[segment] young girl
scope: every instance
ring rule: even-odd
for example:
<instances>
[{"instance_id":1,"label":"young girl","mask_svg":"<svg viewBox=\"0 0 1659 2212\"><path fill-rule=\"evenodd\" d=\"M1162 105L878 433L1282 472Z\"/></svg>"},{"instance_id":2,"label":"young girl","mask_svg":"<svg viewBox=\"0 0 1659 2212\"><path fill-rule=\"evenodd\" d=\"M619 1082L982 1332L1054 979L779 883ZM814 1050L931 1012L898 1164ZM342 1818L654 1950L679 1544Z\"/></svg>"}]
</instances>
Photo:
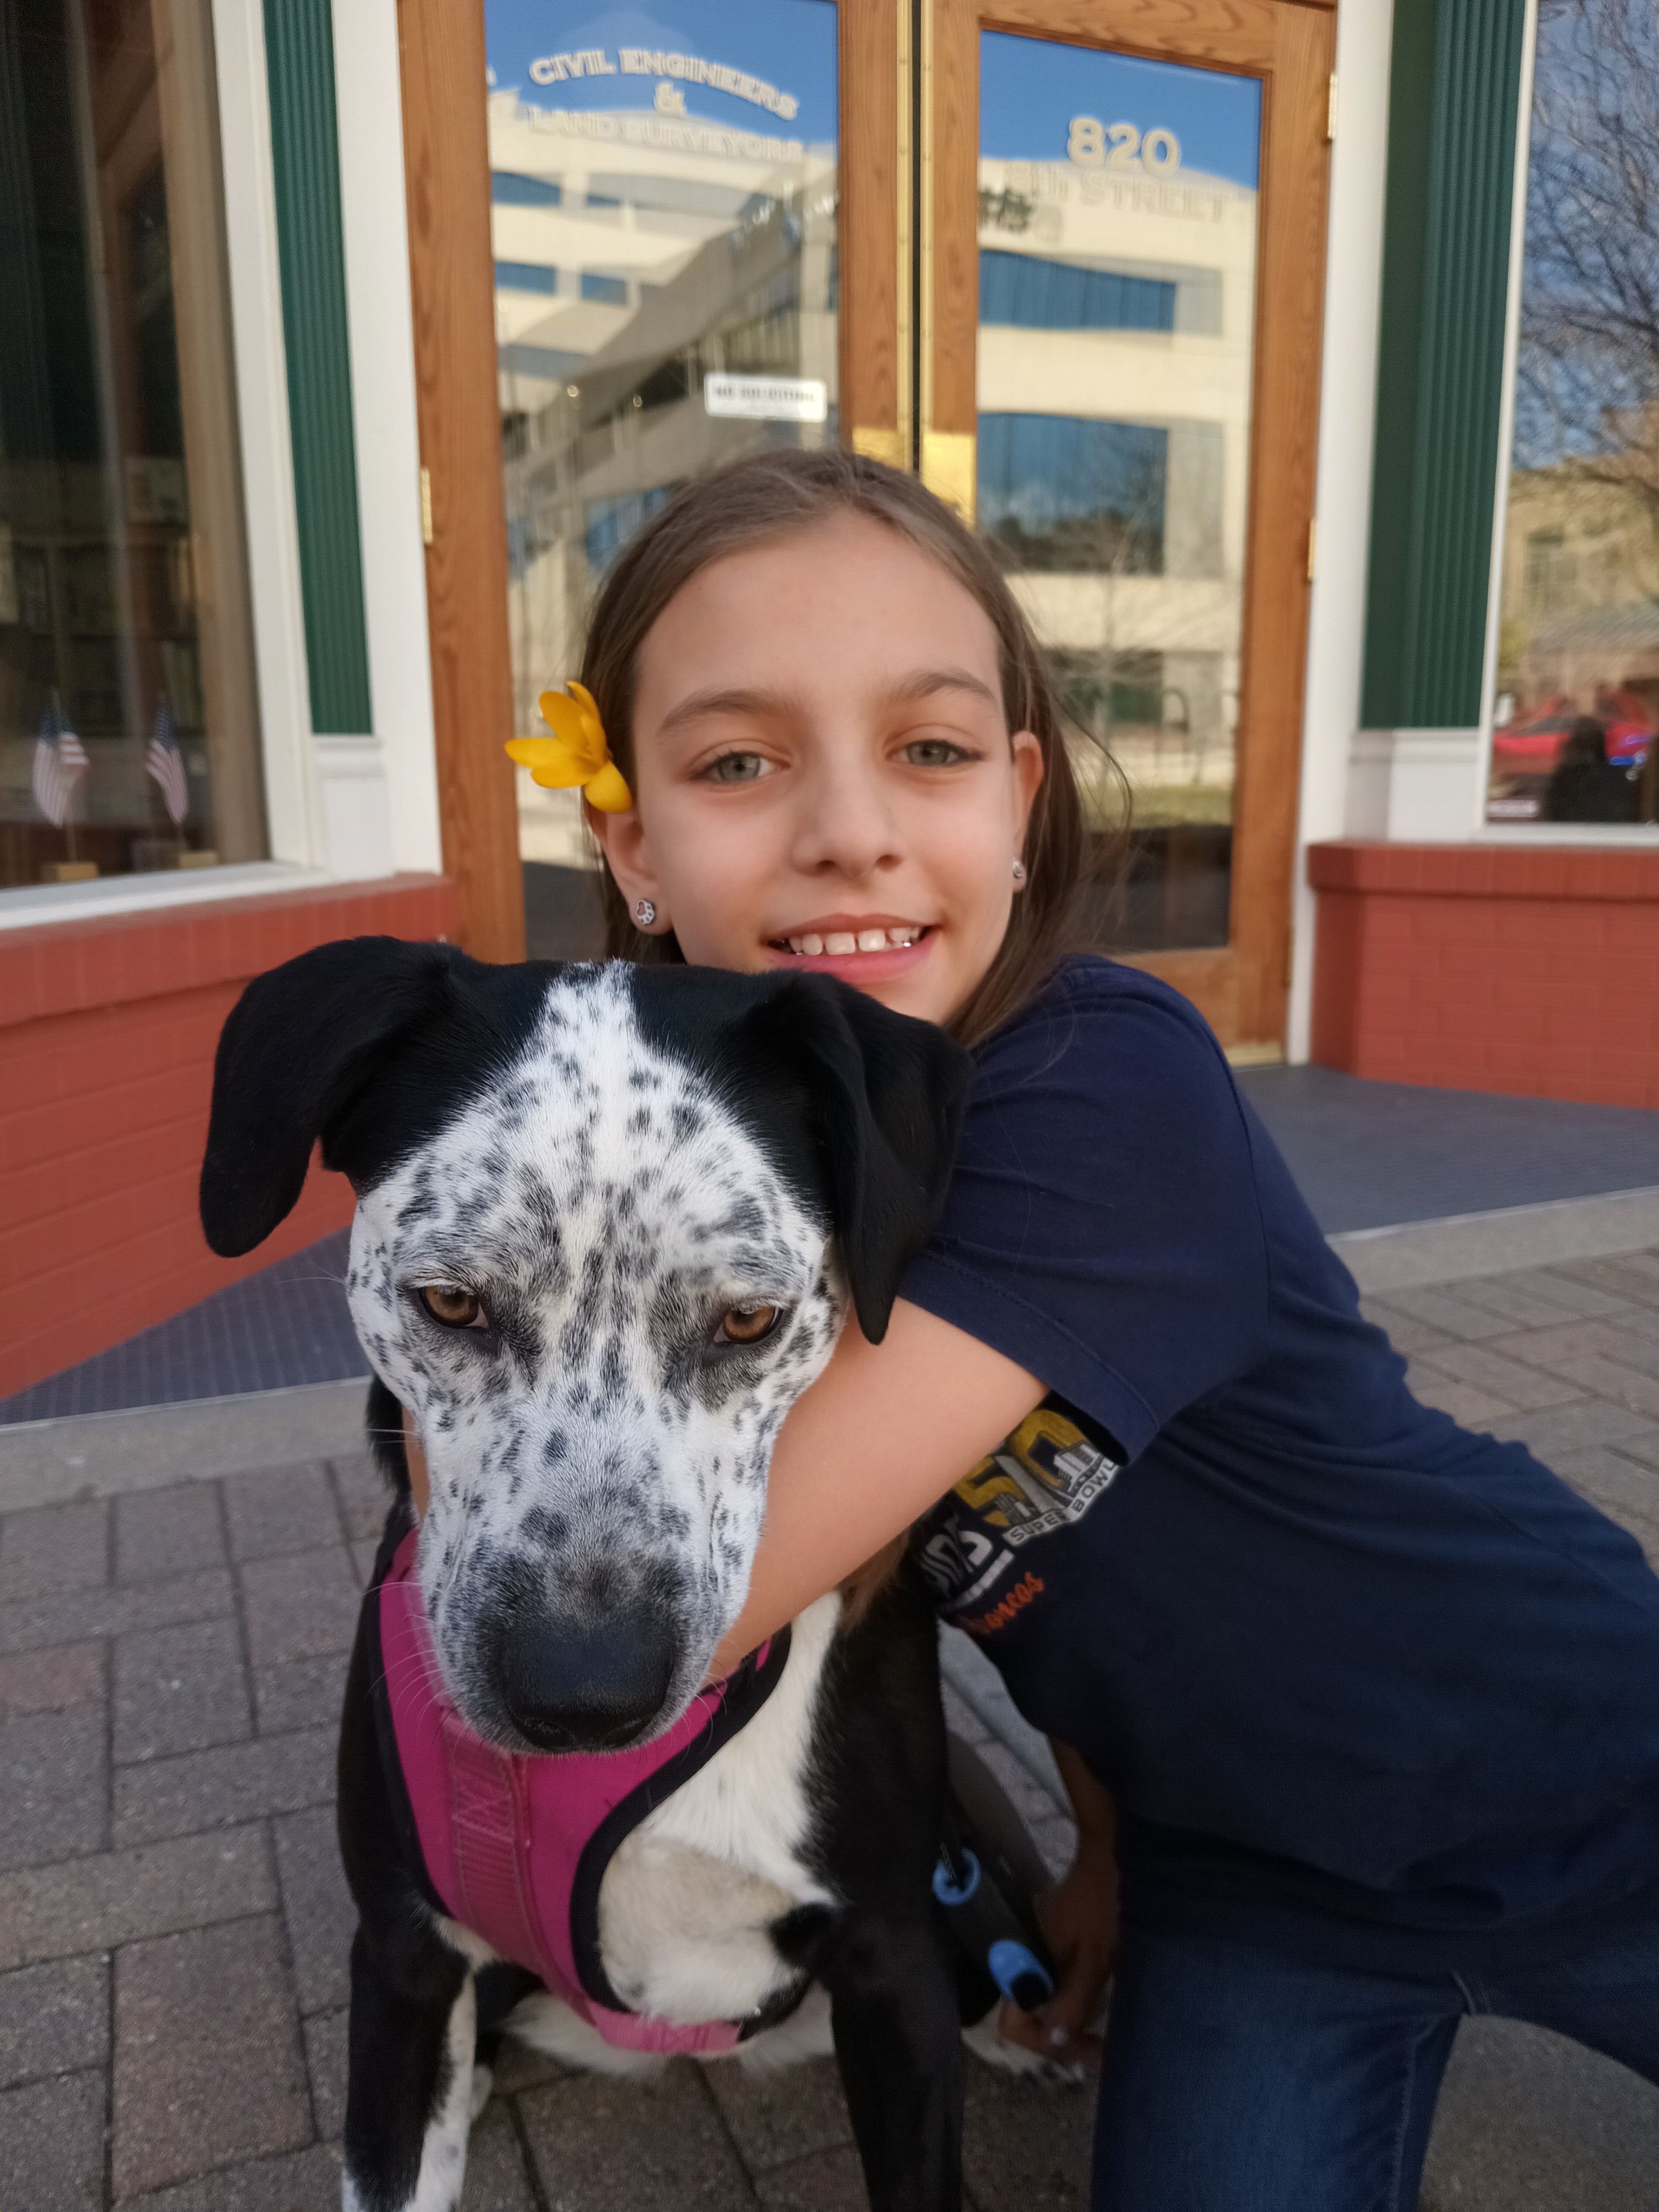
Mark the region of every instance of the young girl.
<instances>
[{"instance_id":1,"label":"young girl","mask_svg":"<svg viewBox=\"0 0 1659 2212\"><path fill-rule=\"evenodd\" d=\"M1659 2081L1659 1588L1635 1544L1528 1455L1417 1405L1199 1015L1170 988L1101 958L1068 957L1085 840L1052 683L1018 604L982 545L911 478L834 451L763 455L684 490L629 544L602 592L582 672L629 791L589 817L605 848L611 951L638 960L830 972L975 1046L978 1076L944 1224L910 1272L884 1343L848 1336L781 1433L749 1599L716 1663L723 1668L912 1526L946 1613L981 1639L1029 1719L1054 1736L1079 1821L1078 1862L1051 1901L1067 1984L1036 2034L1064 2046L1116 1965L1097 2122L1092 2202L1104 2212L1404 2212L1413 2204L1436 2094L1460 2016L1489 2009L1558 2028ZM1016 1483L988 1456L1000 1449L1031 1476Z\"/></svg>"}]
</instances>

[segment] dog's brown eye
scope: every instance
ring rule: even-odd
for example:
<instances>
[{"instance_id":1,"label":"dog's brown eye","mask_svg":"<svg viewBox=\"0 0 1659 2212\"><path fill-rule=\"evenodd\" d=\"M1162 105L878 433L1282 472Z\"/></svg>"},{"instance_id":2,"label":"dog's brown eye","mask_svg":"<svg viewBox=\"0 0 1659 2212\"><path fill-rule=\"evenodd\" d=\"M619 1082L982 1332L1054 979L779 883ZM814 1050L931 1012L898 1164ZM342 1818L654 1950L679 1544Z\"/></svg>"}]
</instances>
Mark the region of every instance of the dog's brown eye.
<instances>
[{"instance_id":1,"label":"dog's brown eye","mask_svg":"<svg viewBox=\"0 0 1659 2212\"><path fill-rule=\"evenodd\" d=\"M477 1293L453 1285L430 1285L419 1287L417 1294L429 1315L446 1328L464 1328L477 1326L483 1318L483 1303Z\"/></svg>"},{"instance_id":2,"label":"dog's brown eye","mask_svg":"<svg viewBox=\"0 0 1659 2212\"><path fill-rule=\"evenodd\" d=\"M718 1334L720 1342L747 1346L761 1342L775 1329L781 1316L779 1309L766 1304L731 1308L723 1316Z\"/></svg>"}]
</instances>

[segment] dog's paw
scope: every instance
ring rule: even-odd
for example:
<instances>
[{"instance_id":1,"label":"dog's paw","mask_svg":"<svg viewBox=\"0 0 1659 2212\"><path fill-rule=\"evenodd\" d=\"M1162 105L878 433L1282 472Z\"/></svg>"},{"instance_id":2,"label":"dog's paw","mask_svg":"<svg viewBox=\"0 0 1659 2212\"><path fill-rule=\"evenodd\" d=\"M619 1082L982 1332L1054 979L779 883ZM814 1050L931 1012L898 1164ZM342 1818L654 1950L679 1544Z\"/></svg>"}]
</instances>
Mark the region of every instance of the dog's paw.
<instances>
[{"instance_id":1,"label":"dog's paw","mask_svg":"<svg viewBox=\"0 0 1659 2212\"><path fill-rule=\"evenodd\" d=\"M476 2063L473 2069L470 2112L470 2121L476 2124L487 2105L493 2086L494 2074L492 2067Z\"/></svg>"},{"instance_id":2,"label":"dog's paw","mask_svg":"<svg viewBox=\"0 0 1659 2212\"><path fill-rule=\"evenodd\" d=\"M995 2008L977 2022L963 2029L963 2044L986 2064L1019 2077L1039 2080L1052 2087L1077 2087L1085 2081L1084 2070L1076 2065L1058 2061L1006 2039L998 2030Z\"/></svg>"}]
</instances>

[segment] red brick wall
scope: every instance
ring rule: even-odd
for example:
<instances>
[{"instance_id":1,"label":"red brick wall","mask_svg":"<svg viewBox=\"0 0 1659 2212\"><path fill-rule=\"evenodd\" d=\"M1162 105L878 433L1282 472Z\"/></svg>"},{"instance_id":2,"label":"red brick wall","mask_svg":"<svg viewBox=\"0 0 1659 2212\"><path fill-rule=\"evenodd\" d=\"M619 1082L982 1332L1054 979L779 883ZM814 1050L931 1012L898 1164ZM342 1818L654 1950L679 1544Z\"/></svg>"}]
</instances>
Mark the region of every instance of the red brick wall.
<instances>
[{"instance_id":1,"label":"red brick wall","mask_svg":"<svg viewBox=\"0 0 1659 2212\"><path fill-rule=\"evenodd\" d=\"M1353 842L1310 847L1309 876L1318 894L1311 1051L1315 1062L1380 1079L1659 1109L1659 851L1619 848L1374 844Z\"/></svg>"},{"instance_id":2,"label":"red brick wall","mask_svg":"<svg viewBox=\"0 0 1659 2212\"><path fill-rule=\"evenodd\" d=\"M341 1179L314 1169L297 1210L267 1243L237 1262L210 1255L198 1224L196 1194L218 1030L243 986L253 975L328 939L369 933L424 939L453 933L456 897L446 878L404 878L0 933L0 1395L20 1389L113 1344L327 1233L349 1218L350 1196Z\"/></svg>"}]
</instances>

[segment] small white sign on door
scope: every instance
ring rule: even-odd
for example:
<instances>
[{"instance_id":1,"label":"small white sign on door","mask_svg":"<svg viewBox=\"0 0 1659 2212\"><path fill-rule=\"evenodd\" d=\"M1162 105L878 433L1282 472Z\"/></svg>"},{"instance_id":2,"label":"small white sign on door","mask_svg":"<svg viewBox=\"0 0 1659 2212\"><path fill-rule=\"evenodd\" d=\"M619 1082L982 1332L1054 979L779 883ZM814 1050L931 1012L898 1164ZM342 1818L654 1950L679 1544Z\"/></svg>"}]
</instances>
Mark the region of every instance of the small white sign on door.
<instances>
[{"instance_id":1,"label":"small white sign on door","mask_svg":"<svg viewBox=\"0 0 1659 2212\"><path fill-rule=\"evenodd\" d=\"M715 373L705 375L703 392L706 410L711 416L819 423L827 420L827 384L820 379Z\"/></svg>"}]
</instances>

